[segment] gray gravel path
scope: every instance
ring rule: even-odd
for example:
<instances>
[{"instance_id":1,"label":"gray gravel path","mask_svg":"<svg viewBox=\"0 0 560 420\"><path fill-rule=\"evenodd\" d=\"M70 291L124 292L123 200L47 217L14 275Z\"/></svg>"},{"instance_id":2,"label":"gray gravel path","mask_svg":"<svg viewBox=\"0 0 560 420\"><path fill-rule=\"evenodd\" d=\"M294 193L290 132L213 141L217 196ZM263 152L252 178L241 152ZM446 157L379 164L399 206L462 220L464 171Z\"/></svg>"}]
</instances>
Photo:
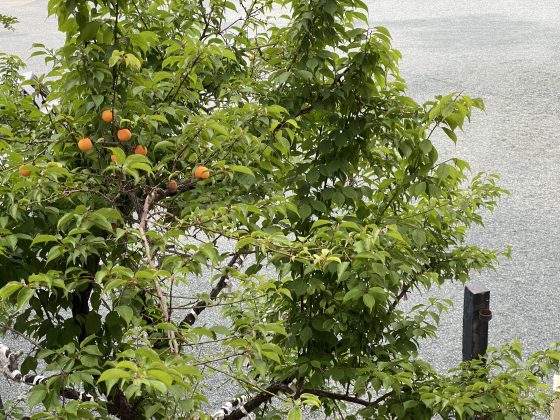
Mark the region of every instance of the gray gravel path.
<instances>
[{"instance_id":1,"label":"gray gravel path","mask_svg":"<svg viewBox=\"0 0 560 420\"><path fill-rule=\"evenodd\" d=\"M502 263L497 271L473 276L491 290L491 306L495 315L490 324L490 345L499 345L519 337L528 351L535 351L554 341L560 341L559 249L557 239L560 235L560 208L558 200L560 141L558 130L560 80L557 75L560 68L560 6L554 1L521 2L512 0L455 2L440 0L394 1L371 1L370 22L380 22L392 31L395 46L403 53L401 70L411 89L410 93L416 100L426 100L436 94L457 91L485 98L487 112L476 114L456 147L448 140L441 138L441 157L455 155L470 161L473 171L486 171L501 174L501 186L512 192L494 214L487 217L485 230L477 229L470 234L472 242L489 247L503 248L508 244L513 244L513 259ZM425 344L422 351L439 367L447 368L461 358L462 286L457 284L444 287L438 294L452 299L457 306L443 321L440 332L441 339Z\"/></svg>"},{"instance_id":2,"label":"gray gravel path","mask_svg":"<svg viewBox=\"0 0 560 420\"><path fill-rule=\"evenodd\" d=\"M438 139L442 156L458 156L470 162L475 172L480 170L498 173L502 176L501 185L512 192L494 214L489 216L484 230L477 229L471 233L471 241L484 246L501 248L513 244L513 259L502 263L496 272L488 272L473 277L491 289L491 306L495 315L490 325L490 345L499 345L519 337L528 351L535 351L554 341L560 341L560 294L558 289L560 262L557 239L560 235L560 209L557 198L560 182L560 135L558 131L560 79L560 5L554 0L536 0L528 3L518 0L472 0L465 2L442 0L370 0L370 24L387 26L393 34L394 44L403 54L401 70L410 87L410 95L421 102L436 94L459 91L486 99L487 112L476 114L457 146L442 138ZM18 16L21 22L14 33L0 31L0 51L15 52L27 58L31 42L41 42L53 47L63 42L54 22L45 20L47 0L28 1L0 0L0 12ZM439 368L446 369L461 359L462 284L446 285L434 294L452 299L457 306L443 319L439 339L424 343L422 353ZM0 378L0 389L4 400L15 397L19 391ZM211 397L220 402L228 394L220 387ZM33 71L41 70L40 60L29 62ZM413 302L420 301L428 296L413 296Z\"/></svg>"}]
</instances>

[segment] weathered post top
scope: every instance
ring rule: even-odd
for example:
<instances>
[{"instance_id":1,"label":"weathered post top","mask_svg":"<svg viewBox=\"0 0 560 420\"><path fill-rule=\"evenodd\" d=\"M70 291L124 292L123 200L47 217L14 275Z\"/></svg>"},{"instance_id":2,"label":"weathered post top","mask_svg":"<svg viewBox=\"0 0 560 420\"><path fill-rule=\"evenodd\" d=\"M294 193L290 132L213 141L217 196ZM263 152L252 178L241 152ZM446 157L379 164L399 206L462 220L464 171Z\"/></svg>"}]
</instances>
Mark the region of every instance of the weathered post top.
<instances>
[{"instance_id":1,"label":"weathered post top","mask_svg":"<svg viewBox=\"0 0 560 420\"><path fill-rule=\"evenodd\" d=\"M490 292L484 285L477 283L471 283L465 287L464 294L463 333L463 361L475 359L485 354L488 344L488 322L492 317L492 313L489 309L490 297Z\"/></svg>"}]
</instances>

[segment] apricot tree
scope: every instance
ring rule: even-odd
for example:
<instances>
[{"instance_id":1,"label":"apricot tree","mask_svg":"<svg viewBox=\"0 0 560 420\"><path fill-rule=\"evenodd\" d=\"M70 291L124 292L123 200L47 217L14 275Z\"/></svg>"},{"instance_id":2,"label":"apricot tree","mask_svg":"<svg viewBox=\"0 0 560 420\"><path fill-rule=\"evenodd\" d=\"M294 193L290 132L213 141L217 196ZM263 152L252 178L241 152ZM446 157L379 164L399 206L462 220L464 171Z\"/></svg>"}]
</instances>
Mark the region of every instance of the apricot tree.
<instances>
[{"instance_id":1,"label":"apricot tree","mask_svg":"<svg viewBox=\"0 0 560 420\"><path fill-rule=\"evenodd\" d=\"M548 349L523 362L517 343L491 352L485 360L443 375L417 356L419 340L435 336L440 316L451 302L431 299L413 308L402 307L406 294L452 281L466 282L471 271L494 267L500 252L466 244L466 231L503 195L493 175L470 173L469 164L458 158L442 162L431 139L434 132L444 132L452 141L482 100L452 93L420 105L406 95L406 86L398 71L399 56L385 27L367 27L366 7L361 0L137 0L49 0L49 10L67 37L63 47L54 51L36 44L34 55L43 55L51 70L36 81L24 82L16 76L20 61L2 57L0 96L0 296L2 328L27 339L31 347L24 358L4 346L0 350L10 361L4 368L7 378L29 384L28 403L37 418L241 418L252 412L264 418L301 418L303 410L322 410L327 416L379 418L447 418L488 414L494 418L527 418L547 405L542 382L558 363L559 353ZM207 382L219 377L238 387L236 393L208 401ZM48 95L39 109L31 97L20 95L23 82Z\"/></svg>"}]
</instances>

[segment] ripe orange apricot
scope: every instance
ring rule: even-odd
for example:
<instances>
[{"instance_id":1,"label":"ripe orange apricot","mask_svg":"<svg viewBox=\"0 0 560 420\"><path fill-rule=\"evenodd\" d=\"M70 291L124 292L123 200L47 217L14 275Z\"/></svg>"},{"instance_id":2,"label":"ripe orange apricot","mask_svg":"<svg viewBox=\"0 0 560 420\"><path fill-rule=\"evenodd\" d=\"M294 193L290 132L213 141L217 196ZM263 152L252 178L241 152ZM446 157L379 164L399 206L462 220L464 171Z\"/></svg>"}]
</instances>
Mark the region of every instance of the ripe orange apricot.
<instances>
[{"instance_id":1,"label":"ripe orange apricot","mask_svg":"<svg viewBox=\"0 0 560 420\"><path fill-rule=\"evenodd\" d=\"M126 128L122 128L117 131L117 137L119 141L121 141L125 142L130 140L132 136L132 134L130 130Z\"/></svg>"},{"instance_id":2,"label":"ripe orange apricot","mask_svg":"<svg viewBox=\"0 0 560 420\"><path fill-rule=\"evenodd\" d=\"M90 138L85 137L85 138L80 139L77 144L80 151L84 152L88 152L89 151L93 148L93 144Z\"/></svg>"},{"instance_id":3,"label":"ripe orange apricot","mask_svg":"<svg viewBox=\"0 0 560 420\"><path fill-rule=\"evenodd\" d=\"M170 193L174 193L177 192L178 188L178 186L177 181L173 180L170 180L167 185L167 189Z\"/></svg>"},{"instance_id":4,"label":"ripe orange apricot","mask_svg":"<svg viewBox=\"0 0 560 420\"><path fill-rule=\"evenodd\" d=\"M23 176L29 176L32 172L31 170L27 169L25 169L26 165L24 164L19 166L19 173Z\"/></svg>"},{"instance_id":5,"label":"ripe orange apricot","mask_svg":"<svg viewBox=\"0 0 560 420\"><path fill-rule=\"evenodd\" d=\"M113 120L113 112L110 110L104 110L101 115L102 120L108 123L112 122Z\"/></svg>"},{"instance_id":6,"label":"ripe orange apricot","mask_svg":"<svg viewBox=\"0 0 560 420\"><path fill-rule=\"evenodd\" d=\"M207 167L203 166L198 166L195 170L194 175L196 179L202 179L200 180L207 179L210 175L210 173Z\"/></svg>"},{"instance_id":7,"label":"ripe orange apricot","mask_svg":"<svg viewBox=\"0 0 560 420\"><path fill-rule=\"evenodd\" d=\"M117 156L114 154L111 155L111 160L113 163L117 163Z\"/></svg>"},{"instance_id":8,"label":"ripe orange apricot","mask_svg":"<svg viewBox=\"0 0 560 420\"><path fill-rule=\"evenodd\" d=\"M137 145L134 151L135 154L138 154L146 156L148 152L147 148L141 145Z\"/></svg>"}]
</instances>

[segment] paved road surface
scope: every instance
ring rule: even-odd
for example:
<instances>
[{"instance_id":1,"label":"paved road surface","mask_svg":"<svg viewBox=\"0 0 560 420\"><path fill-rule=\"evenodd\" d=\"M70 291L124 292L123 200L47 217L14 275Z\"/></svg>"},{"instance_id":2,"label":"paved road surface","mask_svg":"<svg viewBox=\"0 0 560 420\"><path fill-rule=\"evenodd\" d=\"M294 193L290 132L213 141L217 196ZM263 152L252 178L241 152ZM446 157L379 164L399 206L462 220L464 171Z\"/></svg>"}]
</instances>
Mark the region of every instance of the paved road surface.
<instances>
[{"instance_id":1,"label":"paved road surface","mask_svg":"<svg viewBox=\"0 0 560 420\"><path fill-rule=\"evenodd\" d=\"M411 88L411 95L418 100L428 99L439 92L462 91L485 99L487 112L476 115L457 147L447 140L442 141L444 154L461 156L472 164L473 169L494 172L502 176L501 185L512 193L488 219L485 230L475 230L471 236L473 242L485 246L498 248L513 244L513 259L503 263L495 273L489 272L473 276L491 289L491 306L495 315L490 324L490 344L495 346L519 337L528 350L536 351L552 341L560 341L559 239L560 235L560 209L558 197L560 181L560 136L558 130L560 80L557 75L560 68L560 18L558 3L551 1L524 2L511 0L455 2L441 0L401 1L384 0L370 2L370 22L380 21L392 30L395 45L403 52L402 71ZM448 285L439 293L456 301L456 308L443 322L440 341L425 344L424 351L441 367L448 367L461 357L462 285Z\"/></svg>"},{"instance_id":2,"label":"paved road surface","mask_svg":"<svg viewBox=\"0 0 560 420\"><path fill-rule=\"evenodd\" d=\"M473 276L491 289L491 304L494 314L490 327L490 344L495 346L519 337L530 352L539 349L551 342L560 340L560 297L558 273L560 269L560 224L559 189L560 181L560 135L558 131L560 79L560 19L559 6L555 0L537 0L530 2L507 0L457 2L446 0L370 0L370 24L387 26L393 34L394 44L403 52L402 73L409 82L411 96L418 100L425 100L439 93L460 91L486 99L487 112L476 114L457 147L445 139L440 138L442 156L456 155L469 161L475 171L483 170L502 174L501 185L512 192L496 212L487 218L486 229L472 231L471 242L491 247L513 246L513 259L502 264L497 271ZM30 43L39 42L56 47L63 39L55 31L55 22L45 21L47 0L28 1L0 0L0 13L10 13L19 17L21 22L14 33L0 31L0 50L28 56ZM439 340L424 343L423 354L443 370L461 359L461 331L462 285L448 285L435 294L452 298L457 307L443 320ZM0 381L3 398L8 399L19 391ZM218 401L226 397L223 388L213 396ZM29 62L35 71L41 68L40 61ZM414 302L427 296L414 296Z\"/></svg>"}]
</instances>

